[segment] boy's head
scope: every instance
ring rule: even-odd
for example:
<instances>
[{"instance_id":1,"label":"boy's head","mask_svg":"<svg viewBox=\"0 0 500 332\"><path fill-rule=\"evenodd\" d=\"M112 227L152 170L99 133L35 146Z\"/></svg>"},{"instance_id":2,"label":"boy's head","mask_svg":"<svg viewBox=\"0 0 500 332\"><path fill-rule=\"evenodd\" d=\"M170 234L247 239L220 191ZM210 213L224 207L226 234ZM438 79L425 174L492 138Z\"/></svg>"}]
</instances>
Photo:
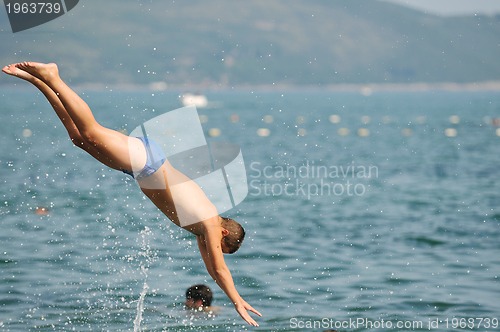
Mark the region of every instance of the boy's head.
<instances>
[{"instance_id":1,"label":"boy's head","mask_svg":"<svg viewBox=\"0 0 500 332\"><path fill-rule=\"evenodd\" d=\"M241 245L243 241L245 236L245 232L243 228L239 223L234 220L229 218L222 217L222 227L227 231L225 235L222 240L222 249L224 253L231 254L237 251Z\"/></svg>"},{"instance_id":2,"label":"boy's head","mask_svg":"<svg viewBox=\"0 0 500 332\"><path fill-rule=\"evenodd\" d=\"M185 304L187 307L197 309L203 307L207 307L211 306L212 301L213 297L211 289L208 286L201 284L195 285L187 289L186 294L186 300Z\"/></svg>"}]
</instances>

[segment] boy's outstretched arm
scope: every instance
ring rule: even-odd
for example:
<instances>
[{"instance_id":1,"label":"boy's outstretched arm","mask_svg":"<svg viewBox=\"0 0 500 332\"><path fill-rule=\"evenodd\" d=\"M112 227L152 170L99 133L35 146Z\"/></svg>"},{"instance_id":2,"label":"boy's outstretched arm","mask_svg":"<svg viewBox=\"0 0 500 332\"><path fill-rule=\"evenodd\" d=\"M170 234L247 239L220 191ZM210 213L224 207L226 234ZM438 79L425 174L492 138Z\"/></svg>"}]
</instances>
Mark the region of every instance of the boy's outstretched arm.
<instances>
[{"instance_id":1,"label":"boy's outstretched arm","mask_svg":"<svg viewBox=\"0 0 500 332\"><path fill-rule=\"evenodd\" d=\"M201 256L211 277L216 281L219 286L226 294L232 302L239 315L249 324L253 326L258 326L257 322L249 315L247 311L251 311L259 316L263 316L258 311L251 306L240 296L235 287L230 271L225 263L221 247L221 236L215 232L208 230L205 234L197 236L197 241Z\"/></svg>"}]
</instances>

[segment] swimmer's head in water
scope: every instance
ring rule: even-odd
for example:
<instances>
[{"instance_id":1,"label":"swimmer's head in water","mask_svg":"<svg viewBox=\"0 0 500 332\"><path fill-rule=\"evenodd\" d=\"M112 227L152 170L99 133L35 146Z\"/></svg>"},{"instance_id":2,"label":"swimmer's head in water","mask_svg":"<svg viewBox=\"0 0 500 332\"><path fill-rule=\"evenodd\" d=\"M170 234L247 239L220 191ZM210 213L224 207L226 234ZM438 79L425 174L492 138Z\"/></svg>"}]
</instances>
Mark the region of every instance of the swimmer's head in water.
<instances>
[{"instance_id":1,"label":"swimmer's head in water","mask_svg":"<svg viewBox=\"0 0 500 332\"><path fill-rule=\"evenodd\" d=\"M212 301L213 297L211 289L208 286L201 284L195 285L187 289L186 294L186 300L185 304L188 308L192 308L197 309L201 307L207 307L211 306Z\"/></svg>"},{"instance_id":2,"label":"swimmer's head in water","mask_svg":"<svg viewBox=\"0 0 500 332\"><path fill-rule=\"evenodd\" d=\"M241 245L243 241L245 236L245 232L243 228L239 223L234 220L229 218L222 217L222 227L229 232L223 237L222 242L223 247L222 248L224 253L231 254L237 251Z\"/></svg>"},{"instance_id":3,"label":"swimmer's head in water","mask_svg":"<svg viewBox=\"0 0 500 332\"><path fill-rule=\"evenodd\" d=\"M35 210L35 214L40 215L48 215L49 213L49 209L45 207L37 207Z\"/></svg>"}]
</instances>

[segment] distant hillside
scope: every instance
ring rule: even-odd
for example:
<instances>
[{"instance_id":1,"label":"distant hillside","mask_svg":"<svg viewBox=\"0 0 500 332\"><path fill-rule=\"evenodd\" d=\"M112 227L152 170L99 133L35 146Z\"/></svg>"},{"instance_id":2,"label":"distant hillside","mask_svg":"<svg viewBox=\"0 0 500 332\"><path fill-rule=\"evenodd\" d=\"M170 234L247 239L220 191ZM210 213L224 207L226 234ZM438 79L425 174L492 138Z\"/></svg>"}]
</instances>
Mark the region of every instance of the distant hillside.
<instances>
[{"instance_id":1,"label":"distant hillside","mask_svg":"<svg viewBox=\"0 0 500 332\"><path fill-rule=\"evenodd\" d=\"M174 85L192 84L225 86L275 84L306 85L324 85L344 83L361 83L468 82L500 80L500 17L475 16L446 18L429 15L385 2L370 0L258 0L246 1L214 0L208 1L196 0L184 1L144 0L139 1L108 0L104 1L83 1L67 15L34 29L12 34L7 23L2 21L0 36L0 59L4 64L27 59L59 62L65 75L75 83L88 82L101 82L107 84L148 84L159 81Z\"/></svg>"}]
</instances>

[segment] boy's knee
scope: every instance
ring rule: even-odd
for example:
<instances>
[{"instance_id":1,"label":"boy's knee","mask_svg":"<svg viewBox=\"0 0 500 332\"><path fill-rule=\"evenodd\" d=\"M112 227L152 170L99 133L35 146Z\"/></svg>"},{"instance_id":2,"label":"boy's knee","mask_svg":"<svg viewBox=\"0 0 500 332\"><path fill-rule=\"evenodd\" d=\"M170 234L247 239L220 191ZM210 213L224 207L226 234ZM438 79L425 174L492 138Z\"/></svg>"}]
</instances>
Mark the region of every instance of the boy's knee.
<instances>
[{"instance_id":1,"label":"boy's knee","mask_svg":"<svg viewBox=\"0 0 500 332\"><path fill-rule=\"evenodd\" d=\"M80 132L81 134L81 138L84 143L84 144L89 145L95 146L96 145L98 141L97 138L97 134L95 130L84 130Z\"/></svg>"},{"instance_id":2,"label":"boy's knee","mask_svg":"<svg viewBox=\"0 0 500 332\"><path fill-rule=\"evenodd\" d=\"M77 147L87 151L89 144L81 135L72 135L71 138L72 143Z\"/></svg>"},{"instance_id":3,"label":"boy's knee","mask_svg":"<svg viewBox=\"0 0 500 332\"><path fill-rule=\"evenodd\" d=\"M83 147L84 143L84 140L79 136L77 137L71 137L71 140L73 144L74 145L78 147Z\"/></svg>"}]
</instances>

